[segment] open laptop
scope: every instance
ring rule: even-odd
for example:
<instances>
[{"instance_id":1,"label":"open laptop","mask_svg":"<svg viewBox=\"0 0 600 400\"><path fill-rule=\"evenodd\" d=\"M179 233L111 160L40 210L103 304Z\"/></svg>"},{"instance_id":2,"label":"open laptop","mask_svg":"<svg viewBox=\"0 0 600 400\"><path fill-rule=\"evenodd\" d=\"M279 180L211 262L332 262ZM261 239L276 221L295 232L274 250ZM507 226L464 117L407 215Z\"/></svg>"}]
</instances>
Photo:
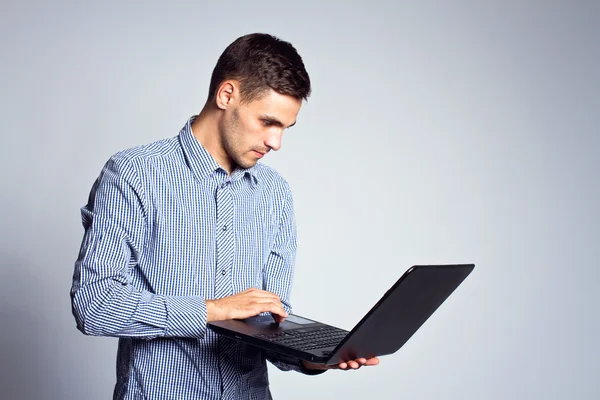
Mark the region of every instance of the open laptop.
<instances>
[{"instance_id":1,"label":"open laptop","mask_svg":"<svg viewBox=\"0 0 600 400\"><path fill-rule=\"evenodd\" d=\"M254 345L281 356L281 359L297 359L330 365L362 357L368 358L392 354L404 345L410 338L474 269L474 264L459 264L457 265L416 265L407 270L350 332L300 316L291 314L281 323L276 323L271 315L262 315L242 320L227 320L211 322L207 325L218 334Z\"/></svg>"}]
</instances>

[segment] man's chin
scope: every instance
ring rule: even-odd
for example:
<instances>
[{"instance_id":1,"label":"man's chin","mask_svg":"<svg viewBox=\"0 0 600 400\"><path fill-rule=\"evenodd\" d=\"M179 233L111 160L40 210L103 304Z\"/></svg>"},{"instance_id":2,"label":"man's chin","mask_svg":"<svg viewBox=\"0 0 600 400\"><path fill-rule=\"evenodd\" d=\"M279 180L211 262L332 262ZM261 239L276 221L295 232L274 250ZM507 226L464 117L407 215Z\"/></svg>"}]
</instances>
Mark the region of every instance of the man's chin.
<instances>
[{"instance_id":1,"label":"man's chin","mask_svg":"<svg viewBox=\"0 0 600 400\"><path fill-rule=\"evenodd\" d=\"M258 161L259 160L253 160L255 161L249 160L243 160L245 161L236 163L238 168L241 169L248 169L256 165Z\"/></svg>"}]
</instances>

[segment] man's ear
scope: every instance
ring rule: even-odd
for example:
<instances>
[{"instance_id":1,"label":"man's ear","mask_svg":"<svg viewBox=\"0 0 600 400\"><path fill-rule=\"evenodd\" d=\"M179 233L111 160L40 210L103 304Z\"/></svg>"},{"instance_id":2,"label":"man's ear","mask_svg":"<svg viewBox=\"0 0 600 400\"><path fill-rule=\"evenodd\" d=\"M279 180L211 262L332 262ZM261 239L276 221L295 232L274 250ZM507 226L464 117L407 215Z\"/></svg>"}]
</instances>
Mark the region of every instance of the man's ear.
<instances>
[{"instance_id":1,"label":"man's ear","mask_svg":"<svg viewBox=\"0 0 600 400\"><path fill-rule=\"evenodd\" d=\"M227 80L222 83L219 87L216 94L216 99L215 97L217 107L224 110L231 104L236 102L236 101L239 96L239 86L237 82L232 80Z\"/></svg>"}]
</instances>

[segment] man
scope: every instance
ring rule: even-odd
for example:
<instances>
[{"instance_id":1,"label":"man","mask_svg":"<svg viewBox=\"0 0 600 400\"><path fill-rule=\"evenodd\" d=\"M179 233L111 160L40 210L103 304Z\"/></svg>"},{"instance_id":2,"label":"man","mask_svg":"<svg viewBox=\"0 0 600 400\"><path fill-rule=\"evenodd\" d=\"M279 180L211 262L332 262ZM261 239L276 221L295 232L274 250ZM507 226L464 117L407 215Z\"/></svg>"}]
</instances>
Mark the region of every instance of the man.
<instances>
[{"instance_id":1,"label":"man","mask_svg":"<svg viewBox=\"0 0 600 400\"><path fill-rule=\"evenodd\" d=\"M85 232L75 270L71 292L73 311L79 329L86 334L119 337L115 399L270 399L265 359L269 360L282 370L295 370L308 374L321 373L326 367L308 363L285 363L257 348L219 337L207 328L207 322L224 319L245 318L269 311L278 322L283 321L291 310L290 295L296 248L296 233L291 192L286 181L272 169L257 162L269 152L280 148L283 131L295 124L301 104L311 93L310 81L302 60L292 45L267 34L252 34L236 39L221 55L213 72L207 101L199 116L191 118L176 137L120 152L110 158L93 187L87 205L81 208ZM342 370L379 363L375 358L349 361L336 366Z\"/></svg>"}]
</instances>

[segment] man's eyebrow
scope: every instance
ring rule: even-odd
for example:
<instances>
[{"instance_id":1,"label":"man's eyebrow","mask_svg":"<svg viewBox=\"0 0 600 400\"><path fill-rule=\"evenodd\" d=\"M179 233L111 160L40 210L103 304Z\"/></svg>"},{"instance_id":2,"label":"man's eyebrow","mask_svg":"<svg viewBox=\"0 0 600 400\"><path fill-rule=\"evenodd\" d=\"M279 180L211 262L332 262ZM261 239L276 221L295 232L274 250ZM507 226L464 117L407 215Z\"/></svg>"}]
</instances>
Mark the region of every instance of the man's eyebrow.
<instances>
[{"instance_id":1,"label":"man's eyebrow","mask_svg":"<svg viewBox=\"0 0 600 400\"><path fill-rule=\"evenodd\" d=\"M270 123L279 127L285 127L285 126L281 121L276 118L272 116L266 115L264 115L260 118L262 119L270 122ZM290 128L296 124L296 121L293 122L295 123L293 123L286 128Z\"/></svg>"}]
</instances>

